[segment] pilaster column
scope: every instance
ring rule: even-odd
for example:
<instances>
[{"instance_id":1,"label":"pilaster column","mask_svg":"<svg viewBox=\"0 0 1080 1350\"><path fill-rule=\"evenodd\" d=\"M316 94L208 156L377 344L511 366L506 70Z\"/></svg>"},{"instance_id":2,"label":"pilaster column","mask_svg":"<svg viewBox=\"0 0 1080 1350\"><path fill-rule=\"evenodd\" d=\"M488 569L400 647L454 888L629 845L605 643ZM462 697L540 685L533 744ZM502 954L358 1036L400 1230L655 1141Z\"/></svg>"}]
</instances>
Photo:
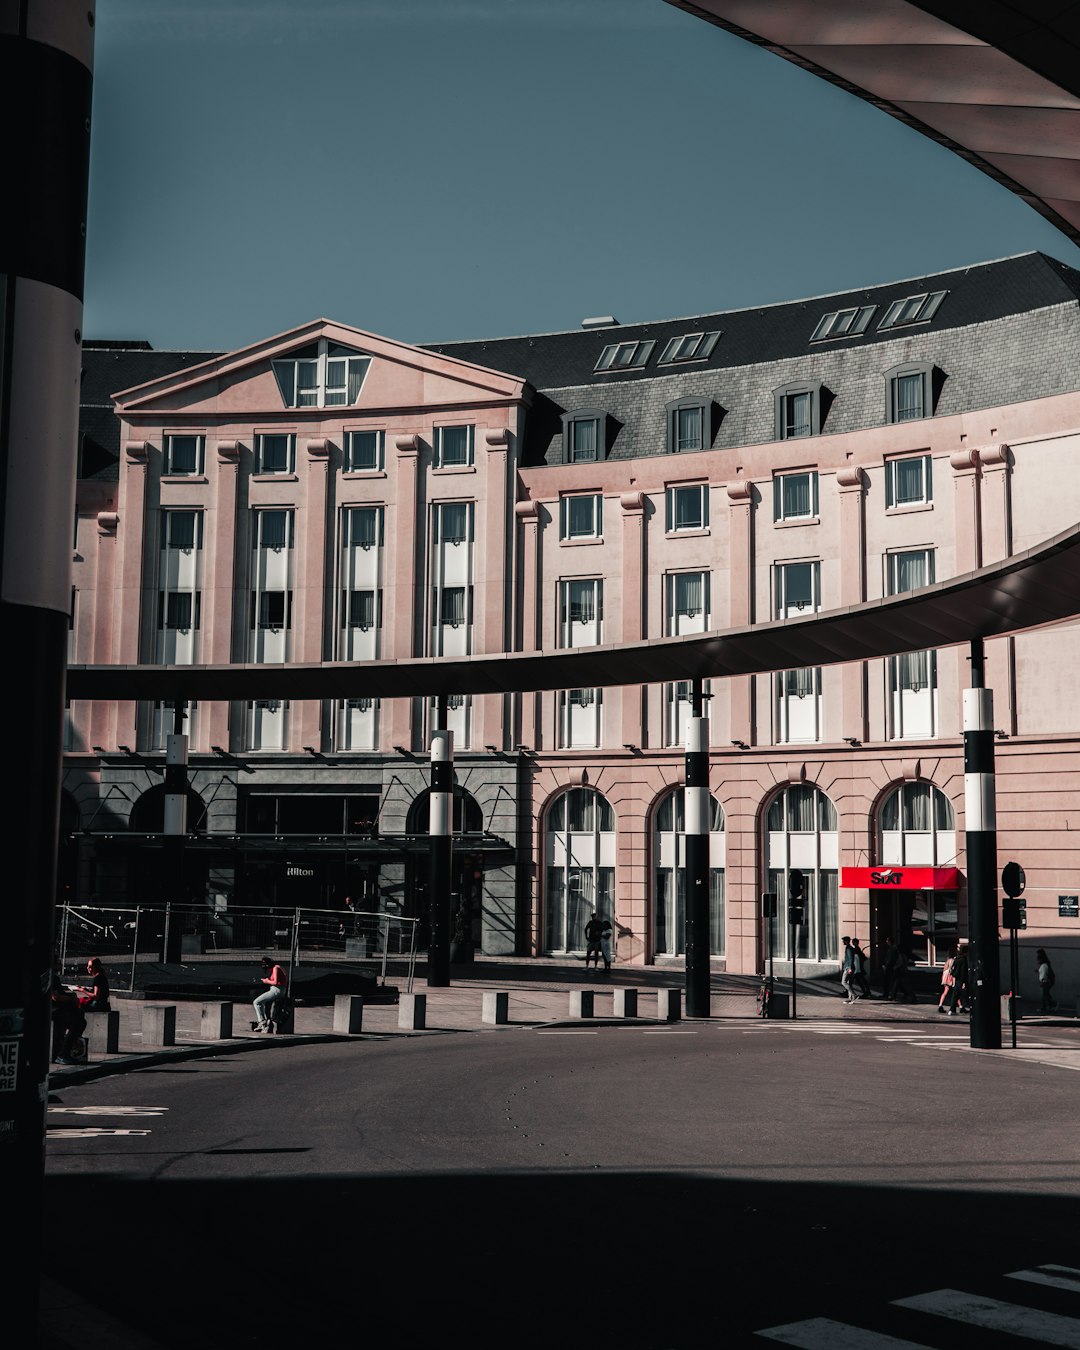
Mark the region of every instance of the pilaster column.
<instances>
[{"instance_id":1,"label":"pilaster column","mask_svg":"<svg viewBox=\"0 0 1080 1350\"><path fill-rule=\"evenodd\" d=\"M988 565L1003 560L1013 555L1010 493L1012 456L1008 443L999 443L977 449L980 471L982 558ZM990 683L998 695L998 724L1011 735L1016 731L1015 651L1016 637L1009 635L988 641L988 656L991 674Z\"/></svg>"},{"instance_id":2,"label":"pilaster column","mask_svg":"<svg viewBox=\"0 0 1080 1350\"><path fill-rule=\"evenodd\" d=\"M488 654L508 651L511 644L510 620L513 613L511 598L507 593L508 555L513 533L507 519L508 486L507 481L511 433L506 427L486 429L483 439L486 457L482 498L476 507L483 523L474 547L483 560L482 567L475 568L474 632L477 636L475 652ZM474 695L476 705L473 710L474 746L496 745L500 750L506 748L507 732L504 723L504 711L507 701L501 694Z\"/></svg>"},{"instance_id":3,"label":"pilaster column","mask_svg":"<svg viewBox=\"0 0 1080 1350\"><path fill-rule=\"evenodd\" d=\"M330 656L324 625L326 606L326 536L328 517L330 443L325 439L311 439L306 444L305 527L301 540L301 575L304 585L298 589L294 628L295 635L294 660L305 663L317 663ZM307 744L317 749L325 749L321 714L322 704L316 700L302 700L291 711L290 745L294 751Z\"/></svg>"},{"instance_id":4,"label":"pilaster column","mask_svg":"<svg viewBox=\"0 0 1080 1350\"><path fill-rule=\"evenodd\" d=\"M141 637L146 621L143 591L147 513L149 445L145 440L133 437L124 443L121 471L121 518L125 526L119 540L115 611L117 636L114 648L114 659L121 664L138 664L142 656ZM115 743L135 746L137 703L132 700L123 700L116 703ZM157 540L159 531L153 530L150 537Z\"/></svg>"},{"instance_id":5,"label":"pilaster column","mask_svg":"<svg viewBox=\"0 0 1080 1350\"><path fill-rule=\"evenodd\" d=\"M119 515L114 511L101 511L97 517L97 530L99 538L95 572L95 583L100 613L108 615L108 622L98 622L94 628L92 649L88 659L88 663L107 664L114 661L113 638L117 625L114 603L115 596ZM116 745L115 715L116 705L113 701L93 700L87 705L90 710L90 732L87 744L108 747Z\"/></svg>"},{"instance_id":6,"label":"pilaster column","mask_svg":"<svg viewBox=\"0 0 1080 1350\"><path fill-rule=\"evenodd\" d=\"M859 466L849 465L838 470L836 478L840 510L840 606L857 605L866 599L865 475ZM867 737L866 680L865 662L848 662L841 665L841 735L863 742ZM827 601L822 608L833 607Z\"/></svg>"},{"instance_id":7,"label":"pilaster column","mask_svg":"<svg viewBox=\"0 0 1080 1350\"><path fill-rule=\"evenodd\" d=\"M398 436L395 443L397 458L394 505L386 522L387 574L384 615L390 617L387 626L389 648L383 655L400 660L417 654L415 645L417 626L423 618L417 615L417 569L426 549L425 517L420 500L419 471L422 439L416 434ZM412 699L394 699L383 724L389 727L390 744L413 748Z\"/></svg>"},{"instance_id":8,"label":"pilaster column","mask_svg":"<svg viewBox=\"0 0 1080 1350\"><path fill-rule=\"evenodd\" d=\"M537 503L526 499L515 504L515 517L521 529L521 558L519 608L521 626L520 647L521 652L535 652L540 650L540 632L541 610L539 590L541 572L540 559L541 535L539 527L539 511ZM541 740L539 722L542 695L529 691L518 695L520 702L520 731L521 743L531 748L539 748Z\"/></svg>"},{"instance_id":9,"label":"pilaster column","mask_svg":"<svg viewBox=\"0 0 1080 1350\"><path fill-rule=\"evenodd\" d=\"M250 550L250 529L240 517L238 488L241 446L234 438L217 441L215 474L211 488L213 531L211 538L208 519L204 540L206 556L203 595L202 660L208 664L227 664L233 660L242 661L248 656L244 648L246 607L237 596L236 575L238 550ZM230 705L226 702L214 702L199 710L200 743L207 747L216 745L235 750L241 747L243 716L241 703L235 743L230 745Z\"/></svg>"},{"instance_id":10,"label":"pilaster column","mask_svg":"<svg viewBox=\"0 0 1080 1350\"><path fill-rule=\"evenodd\" d=\"M622 521L622 604L620 641L626 643L640 641L645 635L646 546L645 501L643 492L629 492L621 495ZM643 732L642 708L644 688L638 685L622 686L617 692L620 702L621 744L642 746ZM609 696L614 696L614 691L607 691Z\"/></svg>"},{"instance_id":11,"label":"pilaster column","mask_svg":"<svg viewBox=\"0 0 1080 1350\"><path fill-rule=\"evenodd\" d=\"M753 541L753 484L748 480L737 480L727 485L729 505L729 565L730 625L736 627L751 623L754 615L753 592L754 578ZM730 680L730 715L729 738L742 740L749 744L754 742L753 676L737 676Z\"/></svg>"}]
</instances>

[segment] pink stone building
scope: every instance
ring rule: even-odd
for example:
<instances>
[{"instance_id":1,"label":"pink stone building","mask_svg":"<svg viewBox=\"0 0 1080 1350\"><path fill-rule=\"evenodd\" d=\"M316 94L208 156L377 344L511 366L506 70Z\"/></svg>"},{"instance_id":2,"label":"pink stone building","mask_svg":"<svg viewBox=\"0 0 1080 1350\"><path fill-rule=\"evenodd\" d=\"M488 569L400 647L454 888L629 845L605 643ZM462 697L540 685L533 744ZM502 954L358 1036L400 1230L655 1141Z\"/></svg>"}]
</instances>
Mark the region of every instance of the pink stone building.
<instances>
[{"instance_id":1,"label":"pink stone building","mask_svg":"<svg viewBox=\"0 0 1080 1350\"><path fill-rule=\"evenodd\" d=\"M1028 549L1080 518L1080 275L1038 253L838 295L628 327L605 318L564 333L417 348L324 320L228 354L151 352L144 344L88 344L73 585L73 663L270 663L544 651L724 629L901 593ZM765 960L760 893L781 895L776 958L791 961L783 898L790 868L808 876L809 905L795 955L801 974L833 973L843 934L858 935L876 960L888 935L932 968L966 929L961 707L968 651L960 647L841 666L805 668L792 650L789 670L712 682L711 945L718 968L753 973ZM613 917L619 963L682 962L682 747L689 688L678 684L451 698L459 798L454 889L474 901L474 935L484 953L578 956L593 908ZM187 880L194 903L340 908L347 894L376 910L424 915L427 736L433 709L418 699L189 706L191 820L200 837ZM1028 993L1035 947L1050 950L1063 998L1080 985L1080 851L1071 841L1080 810L1079 629L1072 623L987 643L996 714L999 862L1019 860L1029 879L1021 972ZM62 873L66 897L151 899L153 851L134 842L160 830L162 751L172 709L123 703L70 706Z\"/></svg>"}]
</instances>

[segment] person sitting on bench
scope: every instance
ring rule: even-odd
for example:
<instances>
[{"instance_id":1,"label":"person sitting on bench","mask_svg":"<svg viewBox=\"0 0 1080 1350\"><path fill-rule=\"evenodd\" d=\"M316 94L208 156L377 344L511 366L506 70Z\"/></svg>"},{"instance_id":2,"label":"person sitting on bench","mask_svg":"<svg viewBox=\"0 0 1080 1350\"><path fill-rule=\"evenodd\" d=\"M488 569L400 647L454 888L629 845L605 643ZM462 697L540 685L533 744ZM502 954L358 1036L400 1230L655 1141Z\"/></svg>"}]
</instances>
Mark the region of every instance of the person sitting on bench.
<instances>
[{"instance_id":1,"label":"person sitting on bench","mask_svg":"<svg viewBox=\"0 0 1080 1350\"><path fill-rule=\"evenodd\" d=\"M54 960L50 991L51 1013L53 1032L53 1061L58 1064L71 1064L73 1043L85 1033L87 1023L85 1014L80 1006L78 994L65 986L62 980L60 957Z\"/></svg>"},{"instance_id":2,"label":"person sitting on bench","mask_svg":"<svg viewBox=\"0 0 1080 1350\"><path fill-rule=\"evenodd\" d=\"M75 986L80 1006L84 1012L111 1011L109 982L98 957L90 957L87 962L87 973L91 978L91 984L87 986Z\"/></svg>"}]
</instances>

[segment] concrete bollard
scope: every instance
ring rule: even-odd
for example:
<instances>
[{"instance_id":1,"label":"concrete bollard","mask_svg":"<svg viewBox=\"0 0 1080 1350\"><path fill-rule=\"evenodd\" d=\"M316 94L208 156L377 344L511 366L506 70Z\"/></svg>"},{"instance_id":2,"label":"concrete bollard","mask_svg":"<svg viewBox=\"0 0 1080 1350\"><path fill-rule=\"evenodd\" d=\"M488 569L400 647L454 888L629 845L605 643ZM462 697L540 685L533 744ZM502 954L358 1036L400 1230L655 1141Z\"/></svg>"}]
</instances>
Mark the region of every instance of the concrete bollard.
<instances>
[{"instance_id":1,"label":"concrete bollard","mask_svg":"<svg viewBox=\"0 0 1080 1350\"><path fill-rule=\"evenodd\" d=\"M351 1035L359 1034L362 1030L364 997L357 995L336 995L334 1004L333 1029L335 1033Z\"/></svg>"},{"instance_id":2,"label":"concrete bollard","mask_svg":"<svg viewBox=\"0 0 1080 1350\"><path fill-rule=\"evenodd\" d=\"M502 1025L508 1023L508 1016L509 996L508 992L484 991L483 999L482 1021L486 1024Z\"/></svg>"},{"instance_id":3,"label":"concrete bollard","mask_svg":"<svg viewBox=\"0 0 1080 1350\"><path fill-rule=\"evenodd\" d=\"M614 1017L636 1018L638 1014L638 989L616 988L614 992Z\"/></svg>"},{"instance_id":4,"label":"concrete bollard","mask_svg":"<svg viewBox=\"0 0 1080 1350\"><path fill-rule=\"evenodd\" d=\"M669 988L657 990L657 1015L659 1021L675 1022L681 1020L681 1006L682 990Z\"/></svg>"},{"instance_id":5,"label":"concrete bollard","mask_svg":"<svg viewBox=\"0 0 1080 1350\"><path fill-rule=\"evenodd\" d=\"M399 1028L414 1030L426 1029L426 994L400 994L399 999L399 1011L398 1022Z\"/></svg>"},{"instance_id":6,"label":"concrete bollard","mask_svg":"<svg viewBox=\"0 0 1080 1350\"><path fill-rule=\"evenodd\" d=\"M200 1015L200 1039L205 1040L231 1039L233 1035L233 1005L229 1003L207 1002L202 1004Z\"/></svg>"},{"instance_id":7,"label":"concrete bollard","mask_svg":"<svg viewBox=\"0 0 1080 1350\"><path fill-rule=\"evenodd\" d=\"M569 996L569 1017L574 1018L592 1018L594 1014L594 991L588 990L571 990Z\"/></svg>"},{"instance_id":8,"label":"concrete bollard","mask_svg":"<svg viewBox=\"0 0 1080 1350\"><path fill-rule=\"evenodd\" d=\"M90 1013L87 1018L88 1029L87 1036L90 1048L96 1053L119 1054L120 1012L116 1010L105 1012Z\"/></svg>"},{"instance_id":9,"label":"concrete bollard","mask_svg":"<svg viewBox=\"0 0 1080 1350\"><path fill-rule=\"evenodd\" d=\"M144 1048L161 1048L175 1045L176 1015L176 1005L157 1006L144 1005L142 1012L142 1043Z\"/></svg>"}]
</instances>

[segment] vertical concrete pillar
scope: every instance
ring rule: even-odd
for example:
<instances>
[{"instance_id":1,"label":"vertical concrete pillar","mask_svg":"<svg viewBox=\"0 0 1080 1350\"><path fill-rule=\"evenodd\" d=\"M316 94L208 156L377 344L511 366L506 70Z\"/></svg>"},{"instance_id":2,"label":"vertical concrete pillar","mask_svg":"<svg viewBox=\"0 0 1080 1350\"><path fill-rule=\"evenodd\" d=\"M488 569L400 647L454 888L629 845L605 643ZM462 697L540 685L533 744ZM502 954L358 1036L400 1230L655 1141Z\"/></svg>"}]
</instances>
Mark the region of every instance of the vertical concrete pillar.
<instances>
[{"instance_id":1,"label":"vertical concrete pillar","mask_svg":"<svg viewBox=\"0 0 1080 1350\"><path fill-rule=\"evenodd\" d=\"M836 477L840 511L840 606L848 607L866 600L865 476L860 468L848 465L838 471ZM848 662L839 667L841 702L840 728L842 736L864 742L867 736L867 715L865 694L866 666L864 662ZM825 715L828 719L830 709L826 699ZM830 678L830 671L822 674L827 682Z\"/></svg>"},{"instance_id":2,"label":"vertical concrete pillar","mask_svg":"<svg viewBox=\"0 0 1080 1350\"><path fill-rule=\"evenodd\" d=\"M421 501L420 462L422 443L418 434L397 436L395 443L397 458L397 499L392 515L386 522L387 556L387 575L384 614L390 618L385 625L390 647L384 654L388 658L404 659L416 654L418 626L423 620L424 606L418 604L417 580L420 563L425 553L427 536L425 506ZM388 715L383 721L391 745L413 748L413 699L396 699L391 702Z\"/></svg>"},{"instance_id":3,"label":"vertical concrete pillar","mask_svg":"<svg viewBox=\"0 0 1080 1350\"><path fill-rule=\"evenodd\" d=\"M359 1034L362 1030L362 1025L364 1002L363 997L358 995L337 995L334 1002L333 1029L335 1033L351 1035Z\"/></svg>"},{"instance_id":4,"label":"vertical concrete pillar","mask_svg":"<svg viewBox=\"0 0 1080 1350\"><path fill-rule=\"evenodd\" d=\"M521 527L521 559L519 604L521 617L520 649L524 652L540 651L540 579L541 575L539 513L537 504L532 501L521 501L515 505L515 516ZM540 744L539 716L542 705L542 694L529 691L519 694L521 743L529 747L538 748Z\"/></svg>"},{"instance_id":5,"label":"vertical concrete pillar","mask_svg":"<svg viewBox=\"0 0 1080 1350\"><path fill-rule=\"evenodd\" d=\"M484 565L476 568L474 617L475 651L479 653L505 652L513 649L512 621L514 610L507 583L510 575L509 554L515 532L507 519L508 471L511 434L506 426L486 429L483 436L484 460L477 465L485 474L482 499L477 505L479 528L475 548ZM495 745L500 750L506 748L507 730L503 719L508 700L500 694L473 695L473 746Z\"/></svg>"},{"instance_id":6,"label":"vertical concrete pillar","mask_svg":"<svg viewBox=\"0 0 1080 1350\"><path fill-rule=\"evenodd\" d=\"M10 712L4 750L19 770L18 787L7 798L4 939L10 963L0 1018L0 1146L4 1158L5 1230L9 1235L4 1283L11 1292L10 1325L30 1324L35 1310L50 1037L49 980L52 956L73 522L74 518L87 196L91 124L94 0L24 0L0 7L0 125L4 126L3 161L4 209L0 214L0 614L6 651L20 656L5 663L5 695Z\"/></svg>"},{"instance_id":7,"label":"vertical concrete pillar","mask_svg":"<svg viewBox=\"0 0 1080 1350\"><path fill-rule=\"evenodd\" d=\"M173 907L185 904L184 873L184 845L187 821L187 737L183 734L184 704L178 701L174 706L174 731L166 736L164 819L162 849L165 871L164 889L169 902ZM166 929L162 960L167 963L180 960L183 932L187 921L186 916L174 910Z\"/></svg>"},{"instance_id":8,"label":"vertical concrete pillar","mask_svg":"<svg viewBox=\"0 0 1080 1350\"><path fill-rule=\"evenodd\" d=\"M145 1005L142 1009L141 1025L142 1033L142 1045L144 1049L168 1047L175 1045L176 1017L176 1005Z\"/></svg>"},{"instance_id":9,"label":"vertical concrete pillar","mask_svg":"<svg viewBox=\"0 0 1080 1350\"><path fill-rule=\"evenodd\" d=\"M709 827L710 823L709 778L709 720L702 715L702 681L696 678L692 683L692 715L687 720L685 767L685 956L686 1002L688 1014L694 1017L709 1017L711 1012L711 968L709 922Z\"/></svg>"},{"instance_id":10,"label":"vertical concrete pillar","mask_svg":"<svg viewBox=\"0 0 1080 1350\"><path fill-rule=\"evenodd\" d=\"M329 494L330 442L324 438L307 440L306 447L304 516L309 526L301 532L300 586L296 596L294 660L314 664L323 660L327 648L324 630L328 551L326 545L326 531L334 535L328 512ZM303 700L290 710L290 721L294 729L293 744L323 750L322 702L318 700Z\"/></svg>"},{"instance_id":11,"label":"vertical concrete pillar","mask_svg":"<svg viewBox=\"0 0 1080 1350\"><path fill-rule=\"evenodd\" d=\"M615 1017L634 1018L638 1017L638 990L629 988L616 988L613 995L614 1013Z\"/></svg>"},{"instance_id":12,"label":"vertical concrete pillar","mask_svg":"<svg viewBox=\"0 0 1080 1350\"><path fill-rule=\"evenodd\" d=\"M439 726L431 732L431 775L429 829L429 930L427 981L429 987L445 987L450 985L450 942L452 865L453 754L453 734L444 727L445 699L439 698Z\"/></svg>"},{"instance_id":13,"label":"vertical concrete pillar","mask_svg":"<svg viewBox=\"0 0 1080 1350\"><path fill-rule=\"evenodd\" d=\"M727 485L729 508L729 546L730 626L737 627L751 623L754 618L753 588L754 584L753 485L747 480L736 480ZM754 726L753 676L736 676L730 680L730 739L754 743Z\"/></svg>"},{"instance_id":14,"label":"vertical concrete pillar","mask_svg":"<svg viewBox=\"0 0 1080 1350\"><path fill-rule=\"evenodd\" d=\"M206 539L206 565L204 593L202 660L209 664L227 664L235 659L246 658L246 652L234 650L232 616L237 549L250 550L249 525L240 517L239 496L239 471L241 447L235 439L218 440L211 489L214 508L214 540ZM230 705L226 702L215 702L199 711L200 743L208 747L216 745L229 750L241 750L242 704L237 704L237 716L230 719ZM207 446L207 466L211 462Z\"/></svg>"},{"instance_id":15,"label":"vertical concrete pillar","mask_svg":"<svg viewBox=\"0 0 1080 1350\"><path fill-rule=\"evenodd\" d=\"M996 849L996 800L994 762L993 692L984 687L984 655L982 638L971 640L971 688L964 691L964 728L965 812L969 935L971 946L969 977L973 998L970 1019L970 1043L973 1048L1001 1048L999 949Z\"/></svg>"},{"instance_id":16,"label":"vertical concrete pillar","mask_svg":"<svg viewBox=\"0 0 1080 1350\"><path fill-rule=\"evenodd\" d=\"M399 1011L398 1022L399 1028L411 1030L420 1030L426 1028L426 1006L427 996L423 994L400 994L399 999Z\"/></svg>"},{"instance_id":17,"label":"vertical concrete pillar","mask_svg":"<svg viewBox=\"0 0 1080 1350\"><path fill-rule=\"evenodd\" d=\"M587 1019L594 1017L594 991L588 990L571 990L569 994L569 1017L577 1019Z\"/></svg>"},{"instance_id":18,"label":"vertical concrete pillar","mask_svg":"<svg viewBox=\"0 0 1080 1350\"><path fill-rule=\"evenodd\" d=\"M207 1041L231 1039L233 1035L234 1008L232 1003L208 1002L202 1004L200 1012L200 1039Z\"/></svg>"},{"instance_id":19,"label":"vertical concrete pillar","mask_svg":"<svg viewBox=\"0 0 1080 1350\"><path fill-rule=\"evenodd\" d=\"M616 640L626 643L640 641L645 635L645 612L647 581L645 503L643 492L627 492L620 497L622 513L622 584L621 632ZM641 747L643 738L642 702L645 688L638 685L626 685L617 690L606 690L604 696L620 698L621 744Z\"/></svg>"},{"instance_id":20,"label":"vertical concrete pillar","mask_svg":"<svg viewBox=\"0 0 1080 1350\"><path fill-rule=\"evenodd\" d=\"M502 1025L508 1023L509 994L505 991L484 991L482 1006L482 1020L484 1024Z\"/></svg>"}]
</instances>

